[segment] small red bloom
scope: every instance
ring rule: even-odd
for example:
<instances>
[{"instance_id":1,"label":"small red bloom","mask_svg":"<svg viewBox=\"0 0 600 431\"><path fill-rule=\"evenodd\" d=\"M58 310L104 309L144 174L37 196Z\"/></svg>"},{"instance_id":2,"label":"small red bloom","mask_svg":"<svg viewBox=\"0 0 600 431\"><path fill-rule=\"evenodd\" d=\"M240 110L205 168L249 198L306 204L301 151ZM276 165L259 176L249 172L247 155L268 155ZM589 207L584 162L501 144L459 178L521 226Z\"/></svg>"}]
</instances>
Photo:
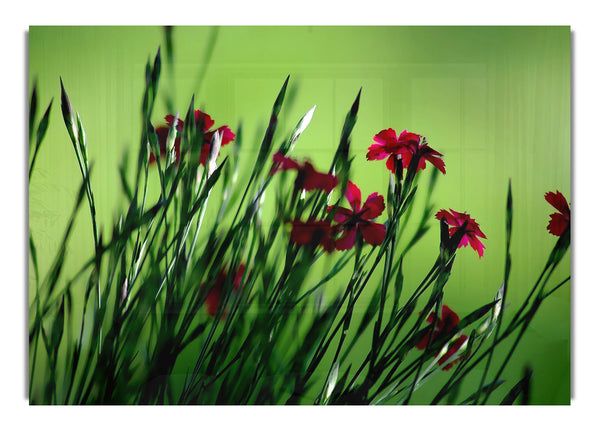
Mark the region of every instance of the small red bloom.
<instances>
[{"instance_id":1,"label":"small red bloom","mask_svg":"<svg viewBox=\"0 0 600 431\"><path fill-rule=\"evenodd\" d=\"M334 233L334 229L329 222L322 220L311 220L304 222L297 220L292 222L291 241L300 245L307 245L311 244L316 246L318 244L322 246L327 252L331 253L335 249Z\"/></svg>"},{"instance_id":2,"label":"small red bloom","mask_svg":"<svg viewBox=\"0 0 600 431\"><path fill-rule=\"evenodd\" d=\"M222 133L221 146L226 145L234 140L235 135L228 126L222 126L214 130L209 130L214 124L214 120L207 114L199 110L195 110L194 115L196 124L202 125L202 130L204 134L204 138L201 150L199 164L205 165L210 151L210 145L213 135L217 132ZM166 145L169 129L172 125L175 117L171 114L164 116L168 126L160 126L155 129L158 138L161 156L166 156ZM178 162L180 158L180 137L177 136L174 143L175 159ZM184 121L179 118L177 126L178 135L183 129ZM149 162L152 163L156 161L153 153L151 153Z\"/></svg>"},{"instance_id":3,"label":"small red bloom","mask_svg":"<svg viewBox=\"0 0 600 431\"><path fill-rule=\"evenodd\" d=\"M370 146L366 156L368 160L380 160L387 157L386 166L390 172L395 173L395 160L401 158L404 169L408 168L413 157L419 157L419 161L417 167L417 172L426 167L426 161L428 161L443 173L445 174L445 164L441 158L442 154L429 147L424 137L415 133L407 132L405 129L398 137L394 129L389 128L382 131L375 135L373 139L376 143Z\"/></svg>"},{"instance_id":4,"label":"small red bloom","mask_svg":"<svg viewBox=\"0 0 600 431\"><path fill-rule=\"evenodd\" d=\"M469 245L477 252L480 258L483 256L484 246L479 238L487 239L486 238L485 234L481 231L477 222L466 213L460 213L450 209L450 212L446 210L439 210L435 217L439 220L444 219L449 226L449 235L452 236L465 222L469 223L467 225L466 231L458 246L458 248Z\"/></svg>"},{"instance_id":5,"label":"small red bloom","mask_svg":"<svg viewBox=\"0 0 600 431\"><path fill-rule=\"evenodd\" d=\"M223 293L223 289L227 279L227 274L223 269L218 273L217 279L209 291L204 302L207 306L208 315L215 316ZM239 290L246 265L242 264L239 267L237 272L233 281L233 290L235 291ZM225 310L222 317L226 316Z\"/></svg>"},{"instance_id":6,"label":"small red bloom","mask_svg":"<svg viewBox=\"0 0 600 431\"><path fill-rule=\"evenodd\" d=\"M469 338L465 335L461 334L458 339L452 342L446 353L438 360L438 364L441 365L443 364L458 351L467 340ZM446 364L442 369L446 371L449 370L456 364L464 358L462 356Z\"/></svg>"},{"instance_id":7,"label":"small red bloom","mask_svg":"<svg viewBox=\"0 0 600 431\"><path fill-rule=\"evenodd\" d=\"M438 338L451 333L453 329L457 326L460 320L457 314L446 305L442 305L441 319L436 319L435 313L431 313L427 318L427 322L433 323L435 319L435 326L432 333L430 330L419 342L416 346L419 350L425 349L431 336L433 342Z\"/></svg>"},{"instance_id":8,"label":"small red bloom","mask_svg":"<svg viewBox=\"0 0 600 431\"><path fill-rule=\"evenodd\" d=\"M570 209L567 201L563 195L557 190L556 193L552 192L546 192L545 197L546 201L559 211L559 213L554 213L549 216L551 217L547 228L550 233L557 236L561 236L564 231L570 223Z\"/></svg>"},{"instance_id":9,"label":"small red bloom","mask_svg":"<svg viewBox=\"0 0 600 431\"><path fill-rule=\"evenodd\" d=\"M271 171L273 173L283 170L295 170L298 172L297 183L301 189L308 191L319 189L328 193L338 184L338 180L334 175L330 174L321 173L315 170L313 166L309 161L305 161L303 165L300 165L295 159L285 157L282 153L278 152L274 154L273 159L274 165Z\"/></svg>"},{"instance_id":10,"label":"small red bloom","mask_svg":"<svg viewBox=\"0 0 600 431\"><path fill-rule=\"evenodd\" d=\"M447 306L442 305L441 319L436 319L435 313L431 313L427 318L427 322L433 323L435 319L435 326L432 333L430 330L419 342L416 346L419 350L425 349L431 337L433 343L437 339L445 336L451 334L458 324L460 320L457 314ZM438 359L438 364L441 365L445 363L448 359L458 351L463 344L467 341L468 337L461 334L449 347L447 351ZM456 363L463 358L457 358L457 359L447 364L443 368L443 370L449 370Z\"/></svg>"},{"instance_id":11,"label":"small red bloom","mask_svg":"<svg viewBox=\"0 0 600 431\"><path fill-rule=\"evenodd\" d=\"M386 229L385 225L371 221L381 215L385 207L383 196L376 192L369 195L365 202L361 208L361 191L355 184L349 181L347 187L345 195L350 205L351 209L337 207L333 220L339 223L338 227L342 232L341 237L335 242L335 248L339 250L346 250L352 248L355 242L357 231L360 231L366 242L374 246L382 243L385 237ZM327 211L331 211L333 207L329 206Z\"/></svg>"}]
</instances>

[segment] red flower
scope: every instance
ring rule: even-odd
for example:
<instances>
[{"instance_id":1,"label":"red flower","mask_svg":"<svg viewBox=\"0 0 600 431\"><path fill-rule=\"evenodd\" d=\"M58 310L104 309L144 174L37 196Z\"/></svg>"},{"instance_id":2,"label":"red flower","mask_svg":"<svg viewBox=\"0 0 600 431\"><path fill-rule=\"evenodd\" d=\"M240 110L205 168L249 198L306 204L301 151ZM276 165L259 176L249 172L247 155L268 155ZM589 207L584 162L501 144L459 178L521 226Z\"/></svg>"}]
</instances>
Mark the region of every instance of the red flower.
<instances>
[{"instance_id":1,"label":"red flower","mask_svg":"<svg viewBox=\"0 0 600 431\"><path fill-rule=\"evenodd\" d=\"M552 235L561 236L564 231L570 223L570 208L564 196L557 190L556 193L550 192L546 192L545 197L546 201L559 211L559 213L554 213L550 215L550 220L547 228Z\"/></svg>"},{"instance_id":2,"label":"red flower","mask_svg":"<svg viewBox=\"0 0 600 431\"><path fill-rule=\"evenodd\" d=\"M438 360L438 364L441 365L443 364L458 351L467 340L469 338L465 335L461 334L457 340L453 341L445 354ZM456 364L463 359L464 356L462 356L446 364L442 369L446 371L449 370Z\"/></svg>"},{"instance_id":3,"label":"red flower","mask_svg":"<svg viewBox=\"0 0 600 431\"><path fill-rule=\"evenodd\" d=\"M295 159L285 157L282 153L278 152L274 154L273 159L274 165L271 171L273 173L283 170L294 170L298 171L297 182L299 188L309 191L316 189L322 190L328 193L338 184L338 180L334 175L317 172L311 163L306 160L302 166Z\"/></svg>"},{"instance_id":4,"label":"red flower","mask_svg":"<svg viewBox=\"0 0 600 431\"><path fill-rule=\"evenodd\" d=\"M482 243L479 238L487 239L485 235L480 229L478 224L471 218L469 214L464 213L460 213L450 209L450 212L446 210L439 210L435 217L439 220L445 219L446 223L450 226L449 231L449 235L452 236L465 222L469 223L467 225L466 231L458 246L458 248L469 245L477 252L480 258L482 257L485 247Z\"/></svg>"},{"instance_id":5,"label":"red flower","mask_svg":"<svg viewBox=\"0 0 600 431\"><path fill-rule=\"evenodd\" d=\"M223 292L223 288L227 280L227 273L223 270L221 270L218 275L216 281L210 289L204 302L207 306L208 314L214 317L216 314ZM239 290L244 272L245 268L245 264L241 264L239 267L237 272L233 281L233 290L235 291ZM226 317L226 313L224 310L222 317Z\"/></svg>"},{"instance_id":6,"label":"red flower","mask_svg":"<svg viewBox=\"0 0 600 431\"><path fill-rule=\"evenodd\" d=\"M438 338L451 333L453 329L457 326L460 320L457 314L446 305L442 305L441 319L437 319L434 313L430 314L427 319L427 322L432 323L436 320L433 332L427 330L427 333L419 342L416 346L419 350L425 349L431 336L433 342Z\"/></svg>"},{"instance_id":7,"label":"red flower","mask_svg":"<svg viewBox=\"0 0 600 431\"><path fill-rule=\"evenodd\" d=\"M292 222L291 241L300 245L306 245L310 244L315 246L319 243L327 252L331 253L335 247L334 234L335 230L328 221L320 220L311 220L304 222L297 220Z\"/></svg>"},{"instance_id":8,"label":"red flower","mask_svg":"<svg viewBox=\"0 0 600 431\"><path fill-rule=\"evenodd\" d=\"M217 132L222 133L221 146L226 145L234 140L235 135L228 126L222 126L214 130L209 130L214 124L214 120L207 114L199 110L194 110L195 123L201 125L204 136L200 157L199 164L205 165L210 151L210 145L213 135ZM166 115L165 119L167 122L168 126L160 126L155 129L158 138L161 156L166 156L166 145L169 129L172 125L175 117L172 115ZM176 137L174 144L175 160L179 162L180 156L180 137ZM179 119L177 126L178 135L183 129L184 121ZM151 153L149 162L152 163L156 161L153 153Z\"/></svg>"},{"instance_id":9,"label":"red flower","mask_svg":"<svg viewBox=\"0 0 600 431\"><path fill-rule=\"evenodd\" d=\"M398 137L394 129L389 128L382 131L375 135L373 139L376 143L370 146L366 156L368 160L380 160L387 157L386 166L390 172L395 173L395 160L402 158L403 169L407 169L413 157L419 157L419 161L417 167L417 172L426 167L426 161L428 161L443 173L445 174L445 164L441 158L442 154L429 147L424 137L415 133L407 132L405 129Z\"/></svg>"},{"instance_id":10,"label":"red flower","mask_svg":"<svg viewBox=\"0 0 600 431\"><path fill-rule=\"evenodd\" d=\"M339 250L346 250L352 248L355 242L357 231L361 233L366 242L374 246L382 244L386 230L385 225L371 221L381 215L385 207L383 196L376 192L371 194L366 200L361 208L361 191L355 184L349 181L347 187L345 195L350 205L351 209L338 207L335 212L334 219L339 224L337 229L341 229L342 235L335 243L335 248ZM329 206L327 211L331 211L333 207Z\"/></svg>"},{"instance_id":11,"label":"red flower","mask_svg":"<svg viewBox=\"0 0 600 431\"><path fill-rule=\"evenodd\" d=\"M460 320L457 314L447 306L442 305L441 319L437 319L434 313L429 314L426 322L433 323L435 319L435 325L433 332L428 330L426 335L422 338L416 346L420 350L425 349L431 337L433 343L436 339L441 338L452 333L458 324ZM467 340L467 336L461 334L449 347L447 351L438 359L438 365L443 365L450 357L454 355ZM456 363L463 358L457 358L457 359L447 364L443 368L443 370L449 370Z\"/></svg>"}]
</instances>

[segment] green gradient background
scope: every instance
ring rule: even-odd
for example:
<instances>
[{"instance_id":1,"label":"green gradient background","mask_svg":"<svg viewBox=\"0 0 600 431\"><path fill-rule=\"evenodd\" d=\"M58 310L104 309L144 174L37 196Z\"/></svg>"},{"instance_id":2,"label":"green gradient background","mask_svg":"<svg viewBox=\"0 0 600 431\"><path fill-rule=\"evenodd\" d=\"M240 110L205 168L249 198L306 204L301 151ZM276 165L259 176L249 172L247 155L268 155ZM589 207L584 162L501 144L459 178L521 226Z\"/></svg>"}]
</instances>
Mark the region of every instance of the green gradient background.
<instances>
[{"instance_id":1,"label":"green gradient background","mask_svg":"<svg viewBox=\"0 0 600 431\"><path fill-rule=\"evenodd\" d=\"M159 102L154 111L156 125L167 112L163 95L170 90L179 111L184 114L193 93L198 108L204 108L215 120L215 126L227 124L235 130L242 119L244 127L243 153L251 164L265 128L273 102L288 73L295 98L283 106L281 132L287 131L316 103L314 118L295 148L295 157L309 156L319 168L328 168L346 113L362 87L358 121L352 135L353 179L366 194L376 191L386 194L388 178L383 162L367 162L364 156L374 134L385 128L406 129L426 136L431 147L443 153L447 168L434 193L435 207L470 212L487 236L485 256L480 260L472 249L461 249L443 300L461 316L492 299L502 281L504 249L504 212L508 179L512 181L514 202L513 261L508 302L516 308L538 276L556 239L545 230L552 208L544 201L544 192L560 189L570 201L570 27L220 27L178 27L173 30L175 62L172 81L165 66L159 88ZM61 117L59 76L63 81L75 110L79 112L86 131L100 226L109 226L124 206L116 170L124 151L136 151L141 130L140 115L145 63L164 42L164 30L157 27L31 27L29 37L29 80L37 79L40 110L54 98L47 138L39 154L29 191L30 229L36 241L42 275L58 249L81 179L74 153ZM504 377L517 382L526 363L534 367L531 401L536 404L568 404L570 400L570 283L546 301L515 355ZM438 254L438 234L435 226L404 262L406 285L420 281ZM88 215L81 211L69 249L65 272L73 273L94 250ZM216 34L216 46L200 88L197 84L208 41ZM568 255L553 278L558 282L571 273ZM423 391L415 394L414 402L427 402L431 396ZM30 294L34 275L30 270Z\"/></svg>"}]
</instances>

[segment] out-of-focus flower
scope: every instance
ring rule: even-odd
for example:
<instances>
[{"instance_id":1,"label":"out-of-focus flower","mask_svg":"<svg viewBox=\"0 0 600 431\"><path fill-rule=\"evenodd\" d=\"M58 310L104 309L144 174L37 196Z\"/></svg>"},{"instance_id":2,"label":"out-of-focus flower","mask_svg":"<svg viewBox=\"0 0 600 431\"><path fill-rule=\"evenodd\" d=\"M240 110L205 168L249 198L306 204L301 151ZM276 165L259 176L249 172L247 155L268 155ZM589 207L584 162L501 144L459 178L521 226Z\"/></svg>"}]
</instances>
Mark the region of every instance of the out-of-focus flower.
<instances>
[{"instance_id":1,"label":"out-of-focus flower","mask_svg":"<svg viewBox=\"0 0 600 431\"><path fill-rule=\"evenodd\" d=\"M349 181L347 186L345 195L350 205L351 209L339 207L335 209L334 220L339 223L338 228L341 233L341 237L336 240L335 245L336 249L341 250L346 250L352 248L356 240L357 231L359 231L367 243L374 246L379 245L383 242L386 231L385 225L371 221L381 215L385 207L383 196L376 192L371 194L361 207L361 191L355 184ZM331 211L333 207L329 206L327 211Z\"/></svg>"},{"instance_id":2,"label":"out-of-focus flower","mask_svg":"<svg viewBox=\"0 0 600 431\"><path fill-rule=\"evenodd\" d=\"M302 165L295 160L287 157L278 151L273 157L273 162L274 164L271 173L273 173L284 170L296 170L298 174L296 182L298 188L308 191L319 189L329 193L338 184L338 180L334 175L318 172L309 161L305 161Z\"/></svg>"},{"instance_id":3,"label":"out-of-focus flower","mask_svg":"<svg viewBox=\"0 0 600 431\"><path fill-rule=\"evenodd\" d=\"M328 221L322 220L310 220L305 222L298 220L292 222L291 238L292 242L301 245L321 245L327 252L331 253L335 248L334 234L335 230Z\"/></svg>"},{"instance_id":4,"label":"out-of-focus flower","mask_svg":"<svg viewBox=\"0 0 600 431\"><path fill-rule=\"evenodd\" d=\"M205 165L210 152L210 146L213 135L217 132L222 133L221 146L226 145L234 140L235 135L228 126L222 126L214 130L209 130L214 124L214 120L207 114L199 110L195 110L194 115L196 124L201 125L204 136L199 162L200 165ZM169 130L173 123L175 118L173 115L165 115L167 126L160 126L155 129L158 139L161 157L165 157L167 149L166 146ZM177 163L180 159L180 137L176 136L174 144L175 160ZM179 119L177 125L177 136L183 129L184 121ZM156 161L153 153L151 153L149 161L152 163Z\"/></svg>"},{"instance_id":5,"label":"out-of-focus flower","mask_svg":"<svg viewBox=\"0 0 600 431\"><path fill-rule=\"evenodd\" d=\"M482 257L485 247L479 238L487 239L486 237L479 227L478 223L466 213L460 213L451 209L450 211L444 210L439 210L435 217L439 220L444 219L449 227L449 235L452 236L466 221L467 225L466 230L459 243L458 248L469 245L477 252L480 258Z\"/></svg>"},{"instance_id":6,"label":"out-of-focus flower","mask_svg":"<svg viewBox=\"0 0 600 431\"><path fill-rule=\"evenodd\" d=\"M554 213L550 215L550 220L547 228L550 233L557 236L561 235L570 223L570 210L568 202L562 194L557 189L556 193L552 192L547 192L545 195L545 200L560 212Z\"/></svg>"},{"instance_id":7,"label":"out-of-focus flower","mask_svg":"<svg viewBox=\"0 0 600 431\"><path fill-rule=\"evenodd\" d=\"M373 139L376 143L370 146L366 156L368 160L381 160L387 157L386 166L390 172L395 173L396 159L401 159L403 168L408 168L413 157L418 157L417 172L426 167L426 161L428 161L443 173L445 174L445 162L441 159L442 154L429 147L424 137L415 133L407 132L405 129L398 137L394 129L388 128L375 135Z\"/></svg>"},{"instance_id":8,"label":"out-of-focus flower","mask_svg":"<svg viewBox=\"0 0 600 431\"><path fill-rule=\"evenodd\" d=\"M207 307L208 315L215 316L219 305L228 276L225 270L221 270L218 275L216 280L210 289L204 302ZM235 291L239 290L246 265L242 264L239 266L233 281L233 290ZM221 317L226 317L225 309Z\"/></svg>"},{"instance_id":9,"label":"out-of-focus flower","mask_svg":"<svg viewBox=\"0 0 600 431\"><path fill-rule=\"evenodd\" d=\"M425 349L428 343L430 338L434 341L438 338L448 334L457 326L460 320L458 315L449 307L446 305L442 305L441 318L437 319L434 313L431 313L427 318L427 323L433 323L435 319L435 325L433 331L427 331L427 333L419 342L416 346L419 350Z\"/></svg>"},{"instance_id":10,"label":"out-of-focus flower","mask_svg":"<svg viewBox=\"0 0 600 431\"><path fill-rule=\"evenodd\" d=\"M422 338L416 346L420 350L425 349L428 343L431 344L436 340L452 333L460 321L459 316L451 309L446 305L442 305L441 318L436 318L435 314L431 313L427 318L427 322L432 323L435 321L435 325L432 331L428 330L426 335ZM456 353L469 338L465 335L461 334L457 339L452 342L445 353L437 361L439 365L442 365ZM462 356L443 366L443 370L448 370L452 368L452 366L462 359ZM431 339L431 343L429 343L430 337Z\"/></svg>"},{"instance_id":11,"label":"out-of-focus flower","mask_svg":"<svg viewBox=\"0 0 600 431\"><path fill-rule=\"evenodd\" d=\"M461 334L458 338L452 342L445 354L441 356L438 360L438 364L442 365L458 352L461 347L465 344L468 339L467 335ZM446 364L442 369L446 371L451 369L454 365L461 361L465 356L459 356L454 360Z\"/></svg>"}]
</instances>

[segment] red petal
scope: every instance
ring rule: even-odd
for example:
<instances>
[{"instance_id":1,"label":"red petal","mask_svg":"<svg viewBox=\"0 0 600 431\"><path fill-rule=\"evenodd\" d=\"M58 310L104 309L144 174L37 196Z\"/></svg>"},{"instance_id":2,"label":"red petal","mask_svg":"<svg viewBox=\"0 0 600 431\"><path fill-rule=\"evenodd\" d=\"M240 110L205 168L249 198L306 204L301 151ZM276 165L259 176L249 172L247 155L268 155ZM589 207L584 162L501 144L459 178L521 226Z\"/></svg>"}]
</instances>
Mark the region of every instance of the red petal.
<instances>
[{"instance_id":1,"label":"red petal","mask_svg":"<svg viewBox=\"0 0 600 431\"><path fill-rule=\"evenodd\" d=\"M438 360L438 364L441 365L445 362L460 349L461 346L466 342L468 337L463 334L456 340L451 344L447 352ZM442 370L449 370L457 363L463 359L460 357L455 360L444 366Z\"/></svg>"},{"instance_id":2,"label":"red petal","mask_svg":"<svg viewBox=\"0 0 600 431\"><path fill-rule=\"evenodd\" d=\"M458 315L451 308L446 305L443 305L441 314L443 323L443 328L444 332L448 332L455 328L458 324L460 320Z\"/></svg>"},{"instance_id":3,"label":"red petal","mask_svg":"<svg viewBox=\"0 0 600 431\"><path fill-rule=\"evenodd\" d=\"M234 279L233 286L234 290L238 290L240 287L244 273L245 269L246 268L244 264L240 264L238 268L238 270Z\"/></svg>"},{"instance_id":4,"label":"red petal","mask_svg":"<svg viewBox=\"0 0 600 431\"><path fill-rule=\"evenodd\" d=\"M348 180L348 182L346 190L345 195L351 207L355 213L360 210L361 202L361 192L359 188L355 184Z\"/></svg>"},{"instance_id":5,"label":"red petal","mask_svg":"<svg viewBox=\"0 0 600 431\"><path fill-rule=\"evenodd\" d=\"M340 207L338 207L334 215L334 221L341 224L345 222L347 220L355 214L350 210L346 208ZM330 212L333 208L333 206L329 206L328 208L328 212Z\"/></svg>"},{"instance_id":6,"label":"red petal","mask_svg":"<svg viewBox=\"0 0 600 431\"><path fill-rule=\"evenodd\" d=\"M479 239L473 235L466 235L467 238L468 236L468 241L472 248L478 253L480 259L483 255L485 247Z\"/></svg>"},{"instance_id":7,"label":"red petal","mask_svg":"<svg viewBox=\"0 0 600 431\"><path fill-rule=\"evenodd\" d=\"M385 146L377 143L368 147L368 151L365 157L369 160L379 160L383 159L391 154L387 152Z\"/></svg>"},{"instance_id":8,"label":"red petal","mask_svg":"<svg viewBox=\"0 0 600 431\"><path fill-rule=\"evenodd\" d=\"M331 232L331 225L326 221L310 221L306 222L298 221L294 221L292 224L291 239L294 243L302 245L313 244L319 243L323 237L329 236Z\"/></svg>"},{"instance_id":9,"label":"red petal","mask_svg":"<svg viewBox=\"0 0 600 431\"><path fill-rule=\"evenodd\" d=\"M392 155L387 159L386 164L386 166L388 170L392 173L395 173L395 167L397 155Z\"/></svg>"},{"instance_id":10,"label":"red petal","mask_svg":"<svg viewBox=\"0 0 600 431\"><path fill-rule=\"evenodd\" d=\"M231 130L228 126L222 126L217 129L218 132L222 133L221 143L221 147L222 146L226 145L233 141L236 135Z\"/></svg>"},{"instance_id":11,"label":"red petal","mask_svg":"<svg viewBox=\"0 0 600 431\"><path fill-rule=\"evenodd\" d=\"M207 159L210 153L210 144L204 143L201 148L201 151L199 161L199 165L201 165L205 166L206 164Z\"/></svg>"},{"instance_id":12,"label":"red petal","mask_svg":"<svg viewBox=\"0 0 600 431\"><path fill-rule=\"evenodd\" d=\"M384 130L383 130L376 134L373 138L375 142L384 146L395 146L398 142L398 138L396 133L394 129L389 128Z\"/></svg>"},{"instance_id":13,"label":"red petal","mask_svg":"<svg viewBox=\"0 0 600 431\"><path fill-rule=\"evenodd\" d=\"M221 297L222 291L220 287L216 286L209 291L204 303L207 305L208 312L211 316L215 316Z\"/></svg>"},{"instance_id":14,"label":"red petal","mask_svg":"<svg viewBox=\"0 0 600 431\"><path fill-rule=\"evenodd\" d=\"M367 220L371 220L377 217L382 214L385 208L384 200L383 196L375 192L370 195L369 196L362 207L361 212L364 211L362 218Z\"/></svg>"},{"instance_id":15,"label":"red petal","mask_svg":"<svg viewBox=\"0 0 600 431\"><path fill-rule=\"evenodd\" d=\"M432 334L431 333L429 329L427 333L420 341L419 341L415 347L420 350L424 350L426 348L430 338L433 335L433 340L438 335L437 331L434 330Z\"/></svg>"},{"instance_id":16,"label":"red petal","mask_svg":"<svg viewBox=\"0 0 600 431\"><path fill-rule=\"evenodd\" d=\"M407 132L407 130L403 130L398 138L399 141L404 141L411 144L418 143L421 138L421 135L410 132Z\"/></svg>"},{"instance_id":17,"label":"red petal","mask_svg":"<svg viewBox=\"0 0 600 431\"><path fill-rule=\"evenodd\" d=\"M374 246L381 245L385 237L386 229L385 225L377 223L372 222L368 222L364 223L360 222L359 227L364 238L367 243Z\"/></svg>"},{"instance_id":18,"label":"red petal","mask_svg":"<svg viewBox=\"0 0 600 431\"><path fill-rule=\"evenodd\" d=\"M271 172L273 173L282 170L288 170L292 169L296 170L300 170L300 165L294 160L285 156L282 153L278 152L273 155L273 160L274 166Z\"/></svg>"},{"instance_id":19,"label":"red petal","mask_svg":"<svg viewBox=\"0 0 600 431\"><path fill-rule=\"evenodd\" d=\"M169 114L165 116L165 119L169 127L171 127L175 117L172 115ZM177 130L181 131L183 128L184 122L183 122L180 117L178 120Z\"/></svg>"},{"instance_id":20,"label":"red petal","mask_svg":"<svg viewBox=\"0 0 600 431\"><path fill-rule=\"evenodd\" d=\"M468 235L464 234L463 233L463 237L461 239L457 248L466 247L468 244L469 246L469 239Z\"/></svg>"},{"instance_id":21,"label":"red petal","mask_svg":"<svg viewBox=\"0 0 600 431\"><path fill-rule=\"evenodd\" d=\"M440 210L436 213L435 217L439 220L442 220L443 217L449 225L454 226L456 225L454 216L449 212L446 210Z\"/></svg>"},{"instance_id":22,"label":"red petal","mask_svg":"<svg viewBox=\"0 0 600 431\"><path fill-rule=\"evenodd\" d=\"M554 213L549 216L551 217L547 228L551 234L558 236L562 235L562 234L569 224L569 219L562 214L558 213Z\"/></svg>"},{"instance_id":23,"label":"red petal","mask_svg":"<svg viewBox=\"0 0 600 431\"><path fill-rule=\"evenodd\" d=\"M338 239L335 243L335 248L341 251L350 249L354 246L356 238L356 227L349 229L344 233L342 237Z\"/></svg>"},{"instance_id":24,"label":"red petal","mask_svg":"<svg viewBox=\"0 0 600 431\"><path fill-rule=\"evenodd\" d=\"M200 110L195 110L194 115L196 124L200 125L201 123L203 126L203 132L205 132L209 130L214 124L214 120L209 115L205 113Z\"/></svg>"},{"instance_id":25,"label":"red petal","mask_svg":"<svg viewBox=\"0 0 600 431\"><path fill-rule=\"evenodd\" d=\"M302 188L308 191L316 189L325 190L323 191L329 192L339 183L336 177L330 174L326 174L322 173L316 171L310 162L306 162L304 167L301 172L304 177L302 183Z\"/></svg>"},{"instance_id":26,"label":"red petal","mask_svg":"<svg viewBox=\"0 0 600 431\"><path fill-rule=\"evenodd\" d=\"M556 193L550 192L546 192L545 197L546 201L563 214L569 214L570 212L569 206L564 196L557 189Z\"/></svg>"},{"instance_id":27,"label":"red petal","mask_svg":"<svg viewBox=\"0 0 600 431\"><path fill-rule=\"evenodd\" d=\"M425 159L430 162L430 163L444 174L446 174L444 161L436 155L432 154L427 154L425 155L424 156L424 160ZM440 154L436 152L437 151L431 150L435 153Z\"/></svg>"}]
</instances>

